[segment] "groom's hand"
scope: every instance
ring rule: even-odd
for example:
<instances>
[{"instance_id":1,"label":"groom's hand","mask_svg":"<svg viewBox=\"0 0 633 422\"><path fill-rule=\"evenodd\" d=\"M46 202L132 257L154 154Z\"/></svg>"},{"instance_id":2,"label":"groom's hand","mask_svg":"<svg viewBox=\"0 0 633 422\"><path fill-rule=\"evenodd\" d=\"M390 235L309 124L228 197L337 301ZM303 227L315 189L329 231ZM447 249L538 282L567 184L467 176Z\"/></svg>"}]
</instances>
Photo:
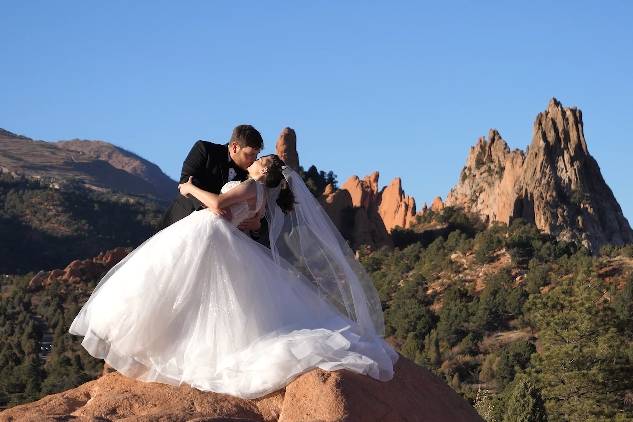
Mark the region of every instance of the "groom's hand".
<instances>
[{"instance_id":1,"label":"groom's hand","mask_svg":"<svg viewBox=\"0 0 633 422\"><path fill-rule=\"evenodd\" d=\"M207 208L209 211L227 220L231 220L232 216L231 210L229 209L215 208Z\"/></svg>"},{"instance_id":2,"label":"groom's hand","mask_svg":"<svg viewBox=\"0 0 633 422\"><path fill-rule=\"evenodd\" d=\"M256 231L260 229L261 227L261 218L258 214L254 216L241 222L238 226L239 229L243 231Z\"/></svg>"}]
</instances>

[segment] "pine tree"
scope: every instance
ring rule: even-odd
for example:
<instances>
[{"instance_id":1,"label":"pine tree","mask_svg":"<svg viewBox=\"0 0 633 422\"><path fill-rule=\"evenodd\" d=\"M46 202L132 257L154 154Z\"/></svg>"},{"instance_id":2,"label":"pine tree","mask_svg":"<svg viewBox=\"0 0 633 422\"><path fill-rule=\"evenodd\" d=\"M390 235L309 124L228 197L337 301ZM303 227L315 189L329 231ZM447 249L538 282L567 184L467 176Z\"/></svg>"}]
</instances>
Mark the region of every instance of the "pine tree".
<instances>
[{"instance_id":1,"label":"pine tree","mask_svg":"<svg viewBox=\"0 0 633 422\"><path fill-rule=\"evenodd\" d=\"M631 347L630 341L617 330L618 322L614 310L602 301L604 288L595 281L576 281L566 280L545 295L532 296L530 306L532 320L539 330L541 349L539 355L533 355L533 361L550 420L580 421L593 420L613 420L616 414L632 416L631 409L624 409L624 395L633 388L633 363L628 352Z\"/></svg>"},{"instance_id":2,"label":"pine tree","mask_svg":"<svg viewBox=\"0 0 633 422\"><path fill-rule=\"evenodd\" d=\"M407 280L401 288L396 292L388 310L385 316L388 322L387 327L389 331L402 340L406 339L410 333L413 333L416 342L421 344L423 340L430 331L435 325L434 317L426 305L427 301L425 291L426 283L424 279L420 277L412 280Z\"/></svg>"},{"instance_id":3,"label":"pine tree","mask_svg":"<svg viewBox=\"0 0 633 422\"><path fill-rule=\"evenodd\" d=\"M438 337L437 330L433 329L425 339L425 356L428 363L433 367L438 367L441 363L441 354L440 350Z\"/></svg>"},{"instance_id":4,"label":"pine tree","mask_svg":"<svg viewBox=\"0 0 633 422\"><path fill-rule=\"evenodd\" d=\"M533 382L526 376L521 374L516 377L509 395L506 401L506 409L503 422L547 422L547 417L543 400L539 390Z\"/></svg>"},{"instance_id":5,"label":"pine tree","mask_svg":"<svg viewBox=\"0 0 633 422\"><path fill-rule=\"evenodd\" d=\"M409 333L406 340L400 349L400 353L410 359L415 360L418 353L419 347L417 340L416 342L416 337L414 333Z\"/></svg>"},{"instance_id":6,"label":"pine tree","mask_svg":"<svg viewBox=\"0 0 633 422\"><path fill-rule=\"evenodd\" d=\"M626 281L623 289L620 291L616 291L614 295L614 302L613 306L615 310L616 314L620 321L623 331L629 335L633 334L633 276Z\"/></svg>"}]
</instances>

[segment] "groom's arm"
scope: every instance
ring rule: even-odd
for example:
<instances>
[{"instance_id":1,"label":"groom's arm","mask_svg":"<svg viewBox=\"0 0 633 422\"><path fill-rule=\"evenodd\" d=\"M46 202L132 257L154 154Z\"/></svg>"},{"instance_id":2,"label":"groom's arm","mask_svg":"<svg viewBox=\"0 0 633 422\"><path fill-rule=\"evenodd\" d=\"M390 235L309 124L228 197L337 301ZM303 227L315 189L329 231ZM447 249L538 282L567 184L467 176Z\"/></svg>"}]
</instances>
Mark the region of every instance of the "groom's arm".
<instances>
[{"instance_id":1,"label":"groom's arm","mask_svg":"<svg viewBox=\"0 0 633 422\"><path fill-rule=\"evenodd\" d=\"M205 166L208 154L201 140L199 140L194 144L183 163L180 180L179 183L185 183L191 175L194 179L194 184L198 178L199 179L201 175L205 170Z\"/></svg>"},{"instance_id":2,"label":"groom's arm","mask_svg":"<svg viewBox=\"0 0 633 422\"><path fill-rule=\"evenodd\" d=\"M206 150L202 141L198 140L192 147L184 161L183 164L179 183L186 183L190 176L193 177L192 183L198 184L202 174L205 170L205 166L207 161L208 152ZM197 198L190 196L190 200L194 203L194 209L200 209L205 207L204 203Z\"/></svg>"}]
</instances>

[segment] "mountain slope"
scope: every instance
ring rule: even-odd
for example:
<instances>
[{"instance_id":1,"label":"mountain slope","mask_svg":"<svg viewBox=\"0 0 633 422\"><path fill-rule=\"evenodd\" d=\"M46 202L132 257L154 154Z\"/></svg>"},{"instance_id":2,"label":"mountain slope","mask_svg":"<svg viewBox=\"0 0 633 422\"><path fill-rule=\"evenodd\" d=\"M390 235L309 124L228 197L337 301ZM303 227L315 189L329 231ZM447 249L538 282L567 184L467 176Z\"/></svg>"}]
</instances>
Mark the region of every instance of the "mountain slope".
<instances>
[{"instance_id":1,"label":"mountain slope","mask_svg":"<svg viewBox=\"0 0 633 422\"><path fill-rule=\"evenodd\" d=\"M22 175L29 178L45 179L60 185L79 183L87 187L98 190L110 190L135 195L142 195L165 201L174 199L177 183L164 174L156 165L134 154L114 145L101 141L87 141L79 140L55 142L38 141L0 129L0 168L5 172Z\"/></svg>"}]
</instances>

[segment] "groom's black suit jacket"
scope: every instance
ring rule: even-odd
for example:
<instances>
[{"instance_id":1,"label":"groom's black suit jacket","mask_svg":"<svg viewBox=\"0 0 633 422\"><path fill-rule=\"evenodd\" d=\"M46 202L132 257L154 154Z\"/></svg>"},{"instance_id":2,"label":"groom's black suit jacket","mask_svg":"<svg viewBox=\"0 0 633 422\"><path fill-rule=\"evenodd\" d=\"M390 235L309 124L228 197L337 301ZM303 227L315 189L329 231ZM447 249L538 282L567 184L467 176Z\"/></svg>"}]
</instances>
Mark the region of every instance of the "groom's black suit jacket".
<instances>
[{"instance_id":1,"label":"groom's black suit jacket","mask_svg":"<svg viewBox=\"0 0 633 422\"><path fill-rule=\"evenodd\" d=\"M193 146L183 164L179 184L187 181L189 176L193 176L192 182L196 186L206 191L219 194L223 185L228 182L230 168L234 168L235 176L232 180L244 181L249 174L230 160L227 143L223 145L205 141L199 140ZM185 197L177 192L177 196L164 215L159 223L159 231L192 213L206 207L198 200L192 196Z\"/></svg>"}]
</instances>

